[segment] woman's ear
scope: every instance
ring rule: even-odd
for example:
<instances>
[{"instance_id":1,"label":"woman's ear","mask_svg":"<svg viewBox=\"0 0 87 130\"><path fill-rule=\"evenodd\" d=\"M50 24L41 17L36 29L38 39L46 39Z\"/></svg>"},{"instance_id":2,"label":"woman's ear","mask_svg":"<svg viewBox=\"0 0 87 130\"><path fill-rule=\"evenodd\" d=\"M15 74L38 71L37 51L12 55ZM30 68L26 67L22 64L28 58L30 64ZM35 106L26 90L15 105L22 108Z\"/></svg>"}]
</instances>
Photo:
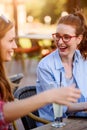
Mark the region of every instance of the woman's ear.
<instances>
[{"instance_id":1,"label":"woman's ear","mask_svg":"<svg viewBox=\"0 0 87 130\"><path fill-rule=\"evenodd\" d=\"M83 35L79 35L78 38L78 43L79 45L82 40L83 38Z\"/></svg>"}]
</instances>

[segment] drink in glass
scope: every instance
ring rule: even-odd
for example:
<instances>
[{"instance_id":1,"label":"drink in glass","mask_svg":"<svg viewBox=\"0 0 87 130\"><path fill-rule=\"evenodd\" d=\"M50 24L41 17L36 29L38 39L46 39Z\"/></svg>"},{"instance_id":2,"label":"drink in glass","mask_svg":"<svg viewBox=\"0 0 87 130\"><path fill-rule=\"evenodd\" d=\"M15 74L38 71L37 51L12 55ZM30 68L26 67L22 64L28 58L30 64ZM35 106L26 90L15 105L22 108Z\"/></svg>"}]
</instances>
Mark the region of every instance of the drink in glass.
<instances>
[{"instance_id":1,"label":"drink in glass","mask_svg":"<svg viewBox=\"0 0 87 130\"><path fill-rule=\"evenodd\" d=\"M63 107L64 106L53 103L53 107L54 115L55 122L52 123L52 126L57 128L65 126L65 123L61 121L64 121L62 120L63 112Z\"/></svg>"},{"instance_id":2,"label":"drink in glass","mask_svg":"<svg viewBox=\"0 0 87 130\"><path fill-rule=\"evenodd\" d=\"M65 126L65 124L66 123L62 122L63 112L63 107L64 106L60 105L53 103L53 107L54 115L55 122L52 123L52 126L57 128ZM63 87L62 82L62 72L60 72L60 81L58 87ZM54 82L50 82L50 87L53 88L55 87L55 83Z\"/></svg>"}]
</instances>

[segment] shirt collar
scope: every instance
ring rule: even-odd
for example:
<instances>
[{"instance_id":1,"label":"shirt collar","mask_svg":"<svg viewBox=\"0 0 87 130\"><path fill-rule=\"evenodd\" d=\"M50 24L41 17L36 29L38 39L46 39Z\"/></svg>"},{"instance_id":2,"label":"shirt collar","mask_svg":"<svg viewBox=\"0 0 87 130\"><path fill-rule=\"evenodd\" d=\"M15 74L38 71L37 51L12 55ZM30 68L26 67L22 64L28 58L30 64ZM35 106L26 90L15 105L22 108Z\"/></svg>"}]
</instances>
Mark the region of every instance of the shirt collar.
<instances>
[{"instance_id":1,"label":"shirt collar","mask_svg":"<svg viewBox=\"0 0 87 130\"><path fill-rule=\"evenodd\" d=\"M57 48L54 52L54 56L53 54L54 58L54 62L55 66L56 69L60 69L64 68L60 57L59 54L58 50ZM76 50L74 56L74 62L79 62L80 57L81 59L81 54L79 50Z\"/></svg>"},{"instance_id":2,"label":"shirt collar","mask_svg":"<svg viewBox=\"0 0 87 130\"><path fill-rule=\"evenodd\" d=\"M63 66L61 59L59 55L58 49L56 49L54 55L54 61L55 67L56 69L60 69L64 67Z\"/></svg>"},{"instance_id":3,"label":"shirt collar","mask_svg":"<svg viewBox=\"0 0 87 130\"><path fill-rule=\"evenodd\" d=\"M76 50L74 56L74 62L79 62L80 57L81 59L81 54L79 50Z\"/></svg>"}]
</instances>

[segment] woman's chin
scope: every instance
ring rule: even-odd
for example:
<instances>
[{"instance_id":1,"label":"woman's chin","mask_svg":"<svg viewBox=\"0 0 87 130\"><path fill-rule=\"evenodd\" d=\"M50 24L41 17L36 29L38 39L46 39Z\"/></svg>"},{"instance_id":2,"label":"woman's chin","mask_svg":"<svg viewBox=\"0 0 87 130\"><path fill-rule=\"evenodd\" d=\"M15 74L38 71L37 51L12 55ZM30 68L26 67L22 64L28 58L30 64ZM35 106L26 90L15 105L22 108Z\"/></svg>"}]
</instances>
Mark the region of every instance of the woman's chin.
<instances>
[{"instance_id":1,"label":"woman's chin","mask_svg":"<svg viewBox=\"0 0 87 130\"><path fill-rule=\"evenodd\" d=\"M60 52L60 56L66 56L67 55L66 52Z\"/></svg>"},{"instance_id":2,"label":"woman's chin","mask_svg":"<svg viewBox=\"0 0 87 130\"><path fill-rule=\"evenodd\" d=\"M3 61L8 62L12 60L12 58L8 58Z\"/></svg>"}]
</instances>

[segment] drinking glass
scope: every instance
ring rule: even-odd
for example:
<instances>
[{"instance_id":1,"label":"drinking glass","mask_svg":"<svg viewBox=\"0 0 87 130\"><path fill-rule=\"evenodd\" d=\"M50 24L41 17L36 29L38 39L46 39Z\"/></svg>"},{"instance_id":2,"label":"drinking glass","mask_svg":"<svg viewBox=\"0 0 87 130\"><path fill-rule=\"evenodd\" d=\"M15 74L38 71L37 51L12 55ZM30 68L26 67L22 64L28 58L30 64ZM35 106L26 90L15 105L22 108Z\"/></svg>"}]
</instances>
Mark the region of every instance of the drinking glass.
<instances>
[{"instance_id":1,"label":"drinking glass","mask_svg":"<svg viewBox=\"0 0 87 130\"><path fill-rule=\"evenodd\" d=\"M57 128L62 127L66 125L63 121L62 118L63 120L63 107L64 106L60 105L53 103L53 107L54 115L55 122L52 123L52 126ZM62 82L62 72L60 72L60 79L59 86L57 83L57 87L63 87ZM55 87L55 83L54 82L50 82L50 87L53 88Z\"/></svg>"},{"instance_id":2,"label":"drinking glass","mask_svg":"<svg viewBox=\"0 0 87 130\"><path fill-rule=\"evenodd\" d=\"M55 122L52 123L52 126L58 128L62 127L66 125L63 121L63 117L62 119L63 115L63 107L64 106L53 103L53 107L54 115Z\"/></svg>"}]
</instances>

